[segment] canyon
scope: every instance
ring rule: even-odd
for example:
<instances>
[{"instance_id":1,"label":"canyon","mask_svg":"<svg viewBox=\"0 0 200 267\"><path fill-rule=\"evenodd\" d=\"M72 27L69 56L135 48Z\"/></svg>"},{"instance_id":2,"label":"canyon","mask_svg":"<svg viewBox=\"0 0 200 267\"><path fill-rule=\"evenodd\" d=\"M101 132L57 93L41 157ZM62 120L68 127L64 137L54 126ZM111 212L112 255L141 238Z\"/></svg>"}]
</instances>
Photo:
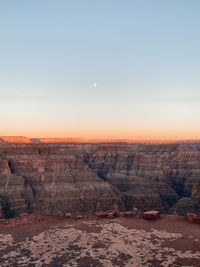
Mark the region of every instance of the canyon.
<instances>
[{"instance_id":1,"label":"canyon","mask_svg":"<svg viewBox=\"0 0 200 267\"><path fill-rule=\"evenodd\" d=\"M200 216L200 145L197 139L186 142L160 142L156 143L134 142L84 142L78 139L67 142L66 139L46 140L37 138L33 139L20 137L14 138L0 137L0 219L15 217L23 213L51 215L65 215L70 212L73 216L107 210L117 209L121 211L137 209L144 211L153 209L166 213L175 212L183 216L188 212L194 212Z\"/></svg>"}]
</instances>

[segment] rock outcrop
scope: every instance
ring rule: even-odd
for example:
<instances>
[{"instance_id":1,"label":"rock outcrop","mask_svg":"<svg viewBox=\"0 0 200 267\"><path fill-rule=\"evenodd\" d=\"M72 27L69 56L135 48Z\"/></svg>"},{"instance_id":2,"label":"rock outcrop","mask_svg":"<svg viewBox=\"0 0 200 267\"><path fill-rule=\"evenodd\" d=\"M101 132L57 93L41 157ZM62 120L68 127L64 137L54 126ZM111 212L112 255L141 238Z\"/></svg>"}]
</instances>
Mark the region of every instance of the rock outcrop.
<instances>
[{"instance_id":1,"label":"rock outcrop","mask_svg":"<svg viewBox=\"0 0 200 267\"><path fill-rule=\"evenodd\" d=\"M189 197L193 186L200 178L200 154L198 146L173 144L157 144L153 145L149 144L123 144L119 145L109 144L102 144L97 146L93 151L84 151L82 157L91 169L96 172L97 175L117 188L122 192L127 209L130 210L135 207L145 210L153 209L162 211L166 211L171 207L182 197Z\"/></svg>"},{"instance_id":2,"label":"rock outcrop","mask_svg":"<svg viewBox=\"0 0 200 267\"><path fill-rule=\"evenodd\" d=\"M1 218L13 217L25 212L32 213L52 214L63 215L70 212L74 215L89 212L93 213L98 210L107 210L111 208L123 208L123 204L121 194L118 189L99 178L82 160L77 158L73 155L62 154L62 148L60 151L56 149L50 154L47 153L48 148L41 149L34 145L13 145L2 145L0 148L0 196Z\"/></svg>"},{"instance_id":3,"label":"rock outcrop","mask_svg":"<svg viewBox=\"0 0 200 267\"><path fill-rule=\"evenodd\" d=\"M160 218L160 212L158 211L150 210L152 211L147 211L143 213L143 218L149 220L156 220Z\"/></svg>"},{"instance_id":4,"label":"rock outcrop","mask_svg":"<svg viewBox=\"0 0 200 267\"><path fill-rule=\"evenodd\" d=\"M182 215L191 212L195 213L199 206L199 188L196 184L200 181L200 145L170 144L142 144L116 143L102 144L80 143L46 144L31 140L32 143L8 143L4 140L0 145L0 218L13 217L25 212L32 213L53 214L64 215L71 212L72 216L99 211L114 210L118 208L122 211L137 208L144 211L155 210L166 212L182 202L190 206ZM179 208L174 210L181 214Z\"/></svg>"},{"instance_id":5,"label":"rock outcrop","mask_svg":"<svg viewBox=\"0 0 200 267\"><path fill-rule=\"evenodd\" d=\"M181 215L187 215L187 213L193 213L198 215L199 217L200 215L200 181L195 184L194 184L191 197L186 197L180 198L180 199L172 209L174 211Z\"/></svg>"},{"instance_id":6,"label":"rock outcrop","mask_svg":"<svg viewBox=\"0 0 200 267\"><path fill-rule=\"evenodd\" d=\"M191 213L187 213L186 216L187 221L195 223L198 223L200 221L199 217L195 214Z\"/></svg>"},{"instance_id":7,"label":"rock outcrop","mask_svg":"<svg viewBox=\"0 0 200 267\"><path fill-rule=\"evenodd\" d=\"M192 198L197 201L200 201L200 181L199 181L193 186L192 193Z\"/></svg>"}]
</instances>

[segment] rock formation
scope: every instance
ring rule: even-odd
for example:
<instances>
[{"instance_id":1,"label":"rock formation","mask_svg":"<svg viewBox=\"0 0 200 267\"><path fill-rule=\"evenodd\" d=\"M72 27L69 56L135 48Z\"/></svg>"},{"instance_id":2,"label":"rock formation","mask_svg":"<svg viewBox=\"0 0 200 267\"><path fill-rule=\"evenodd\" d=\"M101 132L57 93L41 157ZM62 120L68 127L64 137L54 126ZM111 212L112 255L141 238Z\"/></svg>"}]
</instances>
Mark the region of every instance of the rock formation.
<instances>
[{"instance_id":1,"label":"rock formation","mask_svg":"<svg viewBox=\"0 0 200 267\"><path fill-rule=\"evenodd\" d=\"M71 212L72 216L87 213L91 213L119 208L121 210L132 210L136 207L143 211L150 210L156 210L167 212L181 201L191 202L188 212L194 212L195 203L199 203L199 187L192 187L200 181L200 145L180 144L149 144L109 143L105 144L79 143L47 144L29 140L34 143L7 143L3 137L0 146L0 218L13 217L25 212L31 213L54 214L64 215ZM174 209L179 213L179 209Z\"/></svg>"},{"instance_id":2,"label":"rock formation","mask_svg":"<svg viewBox=\"0 0 200 267\"><path fill-rule=\"evenodd\" d=\"M178 214L182 215L186 215L187 213L191 213L191 212L200 216L200 181L193 185L192 193L191 197L186 197L180 198L180 199L172 209L172 210L177 212Z\"/></svg>"},{"instance_id":3,"label":"rock formation","mask_svg":"<svg viewBox=\"0 0 200 267\"><path fill-rule=\"evenodd\" d=\"M152 211L147 211L143 213L143 218L149 220L155 220L160 218L160 212L158 211L150 210Z\"/></svg>"},{"instance_id":4,"label":"rock formation","mask_svg":"<svg viewBox=\"0 0 200 267\"><path fill-rule=\"evenodd\" d=\"M91 169L96 172L97 175L117 188L123 193L123 197L127 211L135 207L145 210L153 209L157 210L166 211L175 204L180 197L189 197L191 194L192 187L200 178L200 153L197 146L173 144L157 144L153 145L149 144L123 144L119 145L113 144L102 144L97 146L93 151L84 151L82 157Z\"/></svg>"},{"instance_id":5,"label":"rock formation","mask_svg":"<svg viewBox=\"0 0 200 267\"><path fill-rule=\"evenodd\" d=\"M123 208L122 198L119 190L101 179L93 172L89 168L84 162L73 155L62 154L62 147L59 152L56 148L48 155L48 147L40 148L34 145L18 145L2 145L0 148L0 195L1 217L13 217L25 212L32 213L53 214L64 215L69 212L73 214L92 212L99 210L106 210L117 207Z\"/></svg>"},{"instance_id":6,"label":"rock formation","mask_svg":"<svg viewBox=\"0 0 200 267\"><path fill-rule=\"evenodd\" d=\"M195 214L191 213L187 213L186 216L186 220L190 222L197 223L200 221L199 217Z\"/></svg>"},{"instance_id":7,"label":"rock formation","mask_svg":"<svg viewBox=\"0 0 200 267\"><path fill-rule=\"evenodd\" d=\"M192 198L198 201L200 201L200 179L193 187L192 194Z\"/></svg>"}]
</instances>

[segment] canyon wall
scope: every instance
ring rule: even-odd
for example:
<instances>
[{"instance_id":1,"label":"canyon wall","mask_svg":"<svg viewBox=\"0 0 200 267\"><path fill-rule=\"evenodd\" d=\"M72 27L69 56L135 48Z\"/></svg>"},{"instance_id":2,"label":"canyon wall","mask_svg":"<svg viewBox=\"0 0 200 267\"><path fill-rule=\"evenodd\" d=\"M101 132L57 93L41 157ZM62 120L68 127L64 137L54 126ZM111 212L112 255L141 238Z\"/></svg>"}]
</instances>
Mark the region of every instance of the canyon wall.
<instances>
[{"instance_id":1,"label":"canyon wall","mask_svg":"<svg viewBox=\"0 0 200 267\"><path fill-rule=\"evenodd\" d=\"M136 207L142 210L155 209L166 212L172 209L179 212L178 203L183 199L192 200L191 192L198 192L197 185L200 180L200 145L174 144L131 144L127 143L87 144L68 143L64 144L20 143L8 143L4 141L0 145L0 218L4 218L16 216L23 212L64 215L69 212L75 215L116 208L129 210Z\"/></svg>"},{"instance_id":2,"label":"canyon wall","mask_svg":"<svg viewBox=\"0 0 200 267\"><path fill-rule=\"evenodd\" d=\"M0 145L0 195L1 217L12 217L24 212L35 213L64 215L69 212L75 215L82 213L92 213L98 210L106 210L112 208L124 208L121 195L118 189L101 179L80 159L71 153L65 153L65 148L61 147L41 147L33 145L18 144Z\"/></svg>"},{"instance_id":3,"label":"canyon wall","mask_svg":"<svg viewBox=\"0 0 200 267\"><path fill-rule=\"evenodd\" d=\"M174 144L133 144L113 145L103 144L98 146L90 153L83 154L82 157L91 169L101 178L119 189L123 194L123 200L127 209L131 209L135 207L145 210L148 209L155 209L163 211L168 211L181 197L190 197L193 186L200 180L200 152L198 146Z\"/></svg>"}]
</instances>

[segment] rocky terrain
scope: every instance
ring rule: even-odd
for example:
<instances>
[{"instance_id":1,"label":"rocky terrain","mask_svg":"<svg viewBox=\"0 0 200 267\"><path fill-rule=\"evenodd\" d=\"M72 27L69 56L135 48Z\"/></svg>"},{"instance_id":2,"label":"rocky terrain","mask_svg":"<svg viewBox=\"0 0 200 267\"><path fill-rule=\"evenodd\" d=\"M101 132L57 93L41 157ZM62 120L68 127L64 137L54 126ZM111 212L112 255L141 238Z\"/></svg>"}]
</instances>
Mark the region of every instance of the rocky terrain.
<instances>
[{"instance_id":1,"label":"rocky terrain","mask_svg":"<svg viewBox=\"0 0 200 267\"><path fill-rule=\"evenodd\" d=\"M131 210L136 207L142 210L154 209L163 212L175 211L183 216L188 212L199 213L200 203L199 199L200 163L200 144L186 144L174 143L170 144L112 143L42 143L37 140L25 140L19 137L14 144L12 139L1 137L0 150L0 218L11 218L25 212L55 215L64 215L69 212L73 215L90 213L117 208L122 211Z\"/></svg>"},{"instance_id":2,"label":"rocky terrain","mask_svg":"<svg viewBox=\"0 0 200 267\"><path fill-rule=\"evenodd\" d=\"M2 267L31 266L41 267L48 266L99 267L104 266L113 267L117 266L136 267L179 267L198 267L200 263L200 238L199 225L187 222L183 217L176 215L162 215L160 219L156 221L149 221L134 217L126 218L120 217L112 219L97 219L93 217L76 221L65 217L41 215L30 215L30 219L23 215L21 221L17 218L13 219L5 220L0 224L0 264Z\"/></svg>"},{"instance_id":3,"label":"rocky terrain","mask_svg":"<svg viewBox=\"0 0 200 267\"><path fill-rule=\"evenodd\" d=\"M173 212L173 210L175 211L179 214L181 215L185 215L187 213L191 212L199 216L200 216L200 180L198 183L193 186L193 188L192 192L191 197L184 197L180 198L180 199L175 205L172 209Z\"/></svg>"}]
</instances>

